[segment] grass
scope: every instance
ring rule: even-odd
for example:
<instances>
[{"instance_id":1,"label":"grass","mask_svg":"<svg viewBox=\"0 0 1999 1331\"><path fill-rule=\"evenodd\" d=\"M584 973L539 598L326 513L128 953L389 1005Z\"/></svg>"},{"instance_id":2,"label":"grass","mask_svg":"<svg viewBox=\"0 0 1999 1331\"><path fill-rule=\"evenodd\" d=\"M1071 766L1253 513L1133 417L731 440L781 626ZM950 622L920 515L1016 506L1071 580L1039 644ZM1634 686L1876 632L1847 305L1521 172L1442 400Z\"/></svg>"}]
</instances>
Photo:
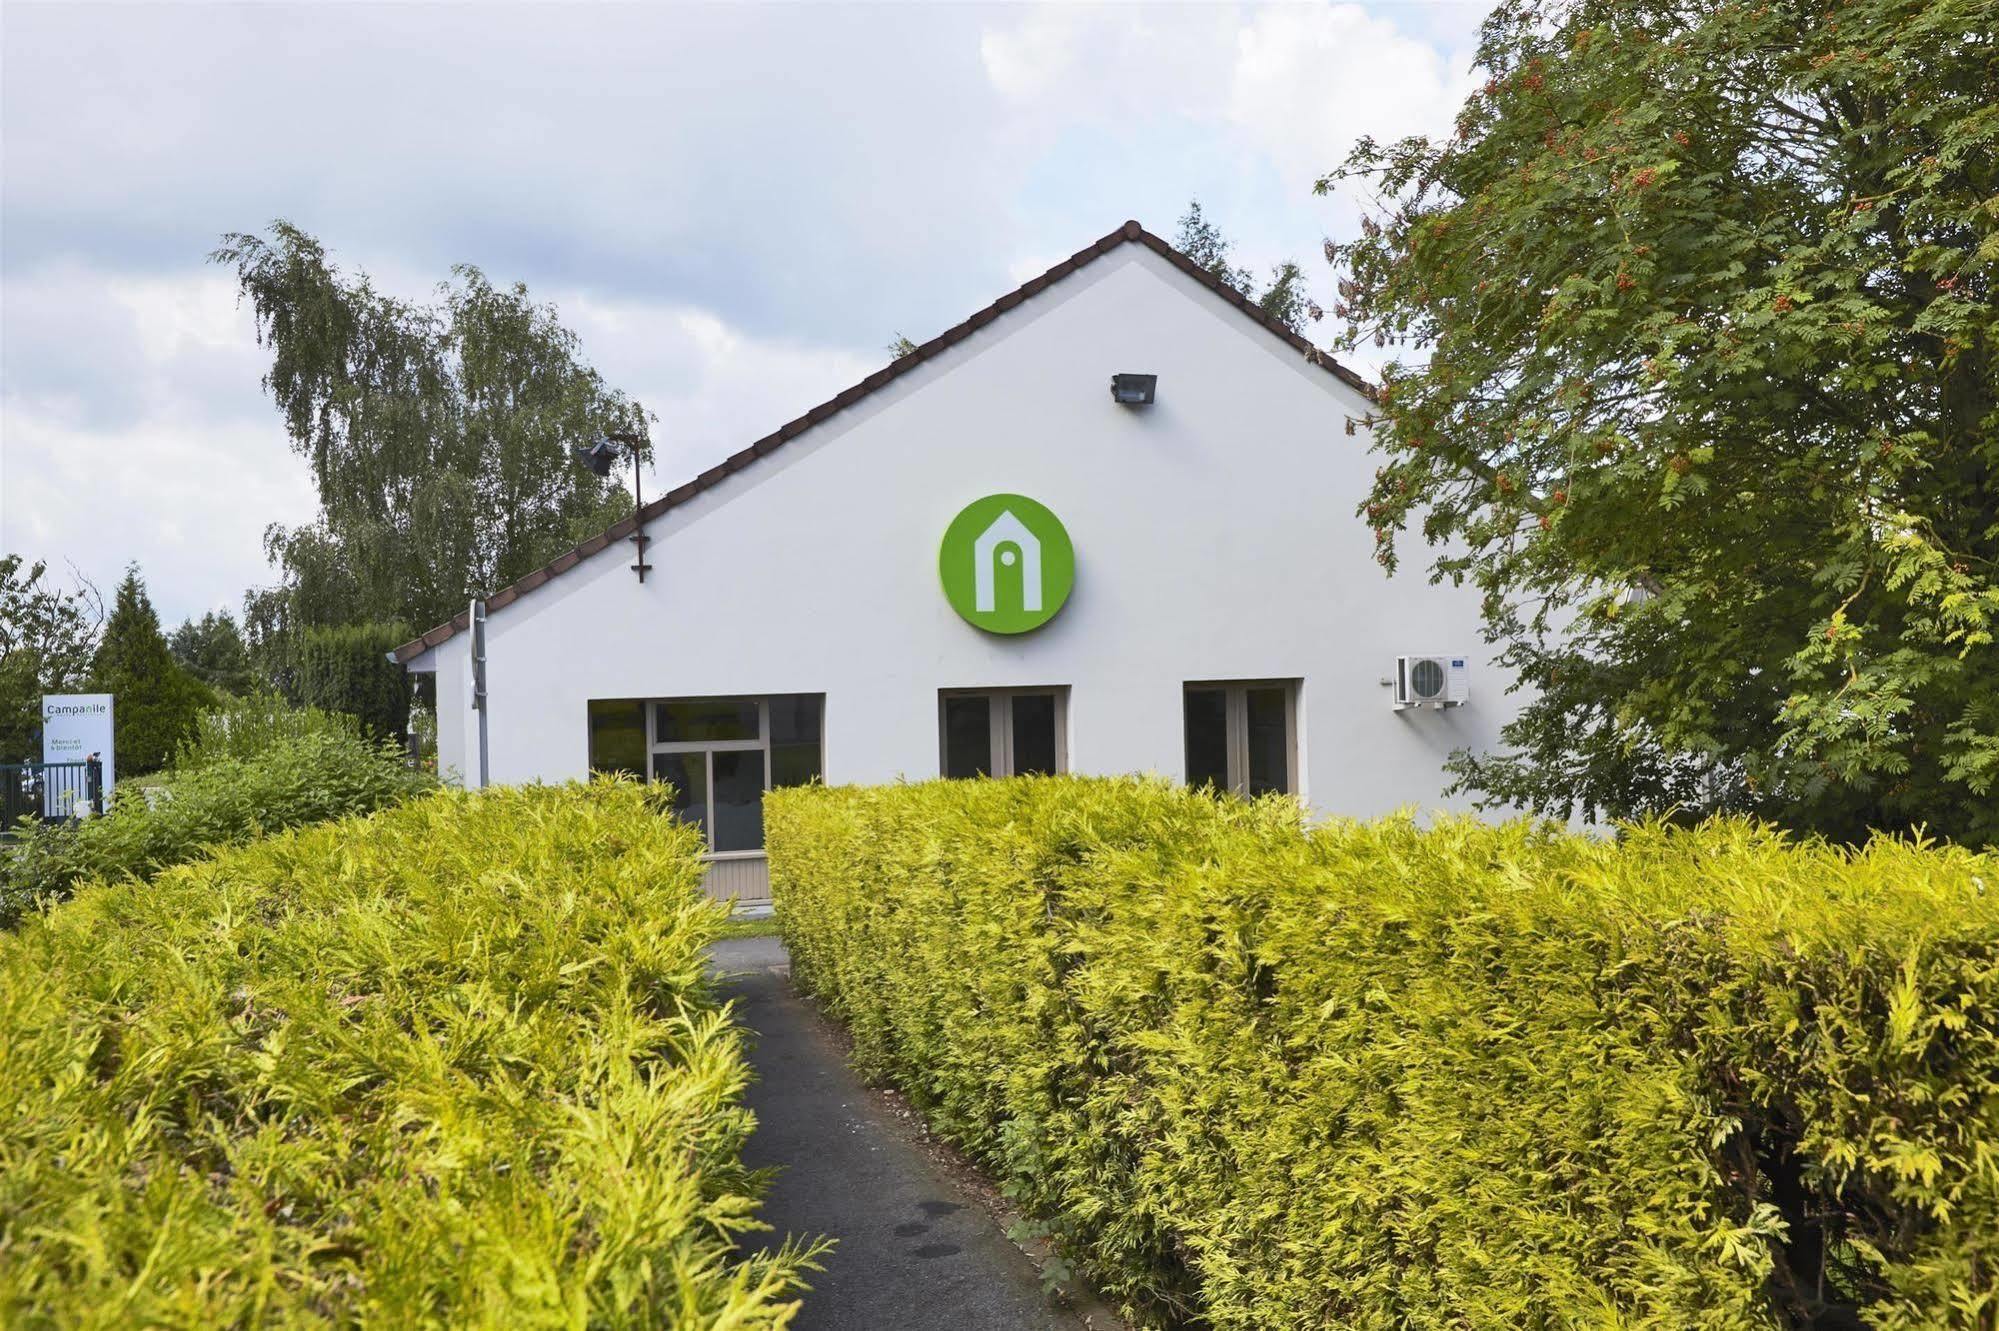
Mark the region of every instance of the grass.
<instances>
[{"instance_id":1,"label":"grass","mask_svg":"<svg viewBox=\"0 0 1999 1331\"><path fill-rule=\"evenodd\" d=\"M777 937L780 932L775 916L758 918L732 918L721 926L716 934L718 938L727 939Z\"/></svg>"}]
</instances>

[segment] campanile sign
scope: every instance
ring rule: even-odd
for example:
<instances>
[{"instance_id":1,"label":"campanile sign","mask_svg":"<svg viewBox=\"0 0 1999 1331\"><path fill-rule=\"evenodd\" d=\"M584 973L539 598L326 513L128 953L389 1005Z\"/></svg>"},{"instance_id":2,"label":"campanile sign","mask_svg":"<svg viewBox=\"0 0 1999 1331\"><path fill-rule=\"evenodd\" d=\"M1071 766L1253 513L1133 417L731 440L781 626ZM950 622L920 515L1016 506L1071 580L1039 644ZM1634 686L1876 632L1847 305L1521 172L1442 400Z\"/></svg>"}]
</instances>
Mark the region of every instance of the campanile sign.
<instances>
[{"instance_id":1,"label":"campanile sign","mask_svg":"<svg viewBox=\"0 0 1999 1331\"><path fill-rule=\"evenodd\" d=\"M979 628L995 634L1018 634L1040 627L1060 610L1074 585L1075 551L1063 524L1047 507L1026 496L1005 493L986 496L966 506L948 526L939 551L939 574L947 600L962 618Z\"/></svg>"},{"instance_id":2,"label":"campanile sign","mask_svg":"<svg viewBox=\"0 0 1999 1331\"><path fill-rule=\"evenodd\" d=\"M78 763L95 754L102 762L102 796L108 802L114 786L113 695L107 694L45 695L42 699L43 761L49 763ZM44 812L54 817L58 811L49 810Z\"/></svg>"}]
</instances>

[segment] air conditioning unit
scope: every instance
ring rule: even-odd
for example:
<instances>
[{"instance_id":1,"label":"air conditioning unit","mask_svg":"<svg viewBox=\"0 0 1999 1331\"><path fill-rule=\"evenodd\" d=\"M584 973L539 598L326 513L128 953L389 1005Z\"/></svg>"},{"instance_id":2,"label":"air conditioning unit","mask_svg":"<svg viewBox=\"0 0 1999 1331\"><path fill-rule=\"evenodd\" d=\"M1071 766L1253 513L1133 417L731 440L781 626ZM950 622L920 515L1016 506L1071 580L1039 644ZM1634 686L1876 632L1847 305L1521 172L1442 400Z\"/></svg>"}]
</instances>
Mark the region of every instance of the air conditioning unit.
<instances>
[{"instance_id":1,"label":"air conditioning unit","mask_svg":"<svg viewBox=\"0 0 1999 1331\"><path fill-rule=\"evenodd\" d=\"M1464 705L1469 699L1468 660L1463 655L1406 655L1398 657L1394 681L1396 709L1457 707Z\"/></svg>"}]
</instances>

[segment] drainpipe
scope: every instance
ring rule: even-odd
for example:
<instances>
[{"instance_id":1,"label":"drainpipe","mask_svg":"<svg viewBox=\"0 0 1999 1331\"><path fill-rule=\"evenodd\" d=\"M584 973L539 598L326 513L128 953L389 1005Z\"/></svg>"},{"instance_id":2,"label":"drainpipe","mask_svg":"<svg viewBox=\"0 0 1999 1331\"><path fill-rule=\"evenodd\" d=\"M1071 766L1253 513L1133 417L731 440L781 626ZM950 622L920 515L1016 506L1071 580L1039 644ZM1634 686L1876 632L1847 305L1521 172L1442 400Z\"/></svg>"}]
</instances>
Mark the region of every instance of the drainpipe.
<instances>
[{"instance_id":1,"label":"drainpipe","mask_svg":"<svg viewBox=\"0 0 1999 1331\"><path fill-rule=\"evenodd\" d=\"M488 727L486 608L482 599L474 598L469 602L468 621L471 637L471 701L477 717L478 789L484 790L489 785L489 750Z\"/></svg>"}]
</instances>

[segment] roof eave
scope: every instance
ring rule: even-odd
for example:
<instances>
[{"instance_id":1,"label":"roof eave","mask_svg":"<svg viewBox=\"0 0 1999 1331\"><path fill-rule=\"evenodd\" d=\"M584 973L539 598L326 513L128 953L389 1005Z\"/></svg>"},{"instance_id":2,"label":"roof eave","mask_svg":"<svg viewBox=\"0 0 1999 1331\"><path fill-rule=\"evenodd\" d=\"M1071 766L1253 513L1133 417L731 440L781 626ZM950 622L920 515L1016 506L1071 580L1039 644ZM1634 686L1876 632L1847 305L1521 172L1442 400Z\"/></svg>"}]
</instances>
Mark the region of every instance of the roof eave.
<instances>
[{"instance_id":1,"label":"roof eave","mask_svg":"<svg viewBox=\"0 0 1999 1331\"><path fill-rule=\"evenodd\" d=\"M1126 243L1141 243L1211 290L1353 390L1373 401L1375 386L1296 333L1272 319L1251 300L1132 219L1118 228L826 401L818 405L645 506L636 514L579 544L487 598L487 609L498 610L635 532L640 522L648 523L724 481L820 423L851 406L963 340L1023 302ZM394 650L395 659L404 666L468 627L468 614L462 613Z\"/></svg>"}]
</instances>

